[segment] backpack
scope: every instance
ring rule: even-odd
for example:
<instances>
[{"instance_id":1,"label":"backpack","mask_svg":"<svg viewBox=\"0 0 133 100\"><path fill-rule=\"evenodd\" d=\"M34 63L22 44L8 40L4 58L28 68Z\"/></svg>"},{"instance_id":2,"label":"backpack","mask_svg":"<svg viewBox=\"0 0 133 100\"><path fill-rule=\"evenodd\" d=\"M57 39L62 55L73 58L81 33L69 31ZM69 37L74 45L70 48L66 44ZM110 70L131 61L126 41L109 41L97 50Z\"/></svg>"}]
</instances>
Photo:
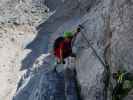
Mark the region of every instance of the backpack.
<instances>
[{"instance_id":1,"label":"backpack","mask_svg":"<svg viewBox=\"0 0 133 100\"><path fill-rule=\"evenodd\" d=\"M59 48L60 44L60 43L64 41L64 37L58 37L55 41L53 47L54 52L56 48Z\"/></svg>"}]
</instances>

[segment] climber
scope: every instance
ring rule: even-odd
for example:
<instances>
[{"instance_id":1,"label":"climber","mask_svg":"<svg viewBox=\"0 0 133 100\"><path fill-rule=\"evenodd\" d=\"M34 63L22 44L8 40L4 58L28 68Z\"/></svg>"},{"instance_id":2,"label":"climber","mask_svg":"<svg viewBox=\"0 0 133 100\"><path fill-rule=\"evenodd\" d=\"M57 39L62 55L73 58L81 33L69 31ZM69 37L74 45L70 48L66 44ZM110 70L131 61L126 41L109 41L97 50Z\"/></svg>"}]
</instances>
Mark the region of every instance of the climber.
<instances>
[{"instance_id":1,"label":"climber","mask_svg":"<svg viewBox=\"0 0 133 100\"><path fill-rule=\"evenodd\" d=\"M64 59L70 56L72 57L76 57L76 56L72 51L72 42L80 31L80 27L79 29L78 27L76 31L73 35L72 32L64 32L64 37L58 37L55 41L53 49L54 49L53 52L54 50L54 54L57 60L57 64L61 64L61 63L65 64L65 63Z\"/></svg>"},{"instance_id":2,"label":"climber","mask_svg":"<svg viewBox=\"0 0 133 100\"><path fill-rule=\"evenodd\" d=\"M130 79L131 73L127 72L124 72L119 70L117 73L113 73L113 77L116 81L116 85L113 90L112 94L113 100L121 100L128 92L129 91L133 88L133 84L131 83L133 83L133 79L131 77ZM130 87L127 87L127 83L126 83L128 80L128 86ZM124 88L125 86L126 84L126 88Z\"/></svg>"},{"instance_id":3,"label":"climber","mask_svg":"<svg viewBox=\"0 0 133 100\"><path fill-rule=\"evenodd\" d=\"M116 81L116 85L113 90L112 94L113 100L121 100L121 96L123 93L122 94L123 90L124 77L124 73L120 71L116 72L118 73L113 73L113 77Z\"/></svg>"}]
</instances>

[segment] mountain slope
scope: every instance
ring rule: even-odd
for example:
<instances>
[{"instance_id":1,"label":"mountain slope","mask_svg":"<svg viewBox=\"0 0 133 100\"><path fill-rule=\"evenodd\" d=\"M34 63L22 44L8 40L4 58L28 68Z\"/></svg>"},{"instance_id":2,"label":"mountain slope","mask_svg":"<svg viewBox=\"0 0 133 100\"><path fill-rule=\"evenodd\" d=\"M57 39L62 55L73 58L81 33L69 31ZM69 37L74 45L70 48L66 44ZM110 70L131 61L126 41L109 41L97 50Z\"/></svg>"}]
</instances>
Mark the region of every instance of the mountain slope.
<instances>
[{"instance_id":1,"label":"mountain slope","mask_svg":"<svg viewBox=\"0 0 133 100\"><path fill-rule=\"evenodd\" d=\"M51 99L40 98L39 99L38 95L36 99L34 90L38 91L42 88L37 88L43 85L40 85L39 81L43 82L49 82L49 80L45 81L44 77L41 80L40 76L45 77L49 77L45 73L45 69L43 66L48 63L49 64L45 67L51 70L47 71L50 72L50 76L53 75L51 67L54 68L53 61L54 63L52 56L46 63L44 59L39 60L44 63L39 64L37 59L43 54L50 53L52 49L52 45L54 41L58 36L62 35L63 32L67 30L71 31L77 27L81 23L84 28L81 32L77 37L73 47L74 52L78 55L73 66L76 70L77 73L76 76L74 75L73 81L77 81L80 87L80 94L83 100L111 100L111 93L113 88L115 84L110 74L116 72L120 69L132 72L131 71L132 69L132 36L133 38L132 31L132 1L121 0L117 1L109 0L81 0L83 1L76 0L70 1L72 0L67 0L62 1L58 0L57 7L55 6L51 7L54 1L50 0L50 1L46 0L45 2L49 8L53 11L53 14L49 17L47 21L41 24L37 27L38 33L36 37L27 47L27 48L32 50L23 61L21 70L28 69L26 76L21 83L15 96L14 95L14 100L18 100L23 97L25 97L25 100L29 100L33 99L40 100L50 100L61 99L57 97L55 99L51 98ZM83 36L83 33L89 42L90 41L98 56L96 56L94 50L92 50ZM43 91L50 92L54 92L51 90L47 91L47 87L54 86L51 81L49 86L46 84L42 86L46 87ZM106 74L107 68L101 63L101 60L109 65L109 69L110 73L107 73ZM39 79L37 76L30 78L35 75L31 71L37 68L36 73L40 74ZM46 92L39 92L40 97L44 96ZM69 63L64 66L66 67L70 66L74 63ZM41 74L38 70L38 66L40 69L44 69ZM31 87L31 83L34 83L34 86ZM74 89L74 90L76 94L77 89ZM50 95L45 96L50 98ZM72 95L72 98L75 97L75 95ZM28 90L29 95L26 94ZM97 57L100 57L100 61ZM64 73L64 70L60 71ZM110 79L108 80L108 74ZM53 79L56 76L52 76ZM64 91L63 89L58 91ZM105 84L108 82L109 81L109 84ZM58 86L60 83L55 85ZM25 83L23 87L23 82ZM62 83L64 84L60 86L62 86L66 83ZM61 75L57 75L58 77ZM68 96L68 94L66 98L70 96ZM66 74L69 75L69 73ZM52 88L54 91L53 87ZM62 92L65 93L67 92ZM128 100L128 96L127 99Z\"/></svg>"}]
</instances>

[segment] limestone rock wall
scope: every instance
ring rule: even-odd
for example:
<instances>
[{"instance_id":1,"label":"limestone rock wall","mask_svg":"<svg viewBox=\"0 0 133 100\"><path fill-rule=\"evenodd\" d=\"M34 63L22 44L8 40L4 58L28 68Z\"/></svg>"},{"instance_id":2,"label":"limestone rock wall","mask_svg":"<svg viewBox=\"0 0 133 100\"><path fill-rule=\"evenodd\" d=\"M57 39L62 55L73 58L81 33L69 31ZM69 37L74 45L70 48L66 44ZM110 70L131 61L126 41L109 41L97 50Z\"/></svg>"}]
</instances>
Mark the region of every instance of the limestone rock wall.
<instances>
[{"instance_id":1,"label":"limestone rock wall","mask_svg":"<svg viewBox=\"0 0 133 100\"><path fill-rule=\"evenodd\" d=\"M31 0L0 0L0 56L1 54L0 63L0 87L1 85L0 94L0 100L11 100L16 90L20 77L23 72L20 71L21 61L24 57L29 51L25 50L24 49L27 44L31 41L33 40L37 33L36 29L35 27L43 20L44 22L49 15L47 14L49 11L47 12L48 8L45 6L42 7L42 2L41 5L34 2ZM38 9L37 5L40 7Z\"/></svg>"},{"instance_id":2,"label":"limestone rock wall","mask_svg":"<svg viewBox=\"0 0 133 100\"><path fill-rule=\"evenodd\" d=\"M102 61L109 64L110 72L110 77L112 72L117 72L119 69L127 71L132 73L133 66L132 57L133 59L132 50L132 42L133 33L132 24L133 11L132 13L133 5L133 1L131 0L72 0L57 0L55 3L55 0L36 0L32 1L19 1L19 2L22 7L21 11L26 12L24 18L18 8L16 11L22 17L19 17L19 21L15 21L15 25L27 23L31 26L33 25L37 26L37 31L38 33L32 42L27 45L26 48L31 50L22 62L21 70L28 70L26 74L28 74L30 78L29 69L33 71L33 66L35 65L37 60L41 55L46 53L51 52L53 43L55 39L59 36L61 36L64 31L72 31L80 24L85 28L80 31L84 34L87 39L91 44ZM85 100L102 100L111 99L111 91L112 93L111 87L106 87L105 80L106 82L106 73L105 75L106 70L105 68L90 46L88 46L87 42L81 33L77 37L73 47L74 51L77 55L75 66L77 73L77 79L79 83L81 90L81 97ZM24 82L26 82L26 86L22 84L17 88L24 90L24 94L17 90L16 96L17 100L19 99L19 95L23 96L25 93L25 90L30 86L31 82L24 79ZM51 13L46 21L39 19L45 19L42 14L48 11L41 9L46 8L43 6L46 5ZM129 100L132 98L132 91L129 95L124 99ZM25 3L29 5L24 9L22 5ZM15 7L12 3L11 6L14 12ZM111 76L110 84L114 84ZM27 17L30 15L36 15L33 17ZM31 2L35 6L31 7ZM27 95L25 100L29 100ZM33 92L31 90L31 97ZM34 77L32 81L35 81ZM105 97L107 92L107 98ZM25 10L27 8L30 10ZM15 14L11 16L16 16ZM34 23L37 21L36 25ZM31 8L33 9L30 11ZM51 61L48 62L51 63Z\"/></svg>"}]
</instances>

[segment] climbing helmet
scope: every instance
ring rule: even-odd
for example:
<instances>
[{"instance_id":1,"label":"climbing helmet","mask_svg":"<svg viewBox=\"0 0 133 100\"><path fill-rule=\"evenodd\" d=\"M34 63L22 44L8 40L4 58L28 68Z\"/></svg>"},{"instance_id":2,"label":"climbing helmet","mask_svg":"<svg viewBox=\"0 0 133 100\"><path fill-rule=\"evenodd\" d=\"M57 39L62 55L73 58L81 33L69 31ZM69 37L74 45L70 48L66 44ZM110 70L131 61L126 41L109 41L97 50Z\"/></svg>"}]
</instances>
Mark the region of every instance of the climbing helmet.
<instances>
[{"instance_id":1,"label":"climbing helmet","mask_svg":"<svg viewBox=\"0 0 133 100\"><path fill-rule=\"evenodd\" d=\"M73 36L72 32L64 32L64 37L68 38L66 37L72 37Z\"/></svg>"}]
</instances>

